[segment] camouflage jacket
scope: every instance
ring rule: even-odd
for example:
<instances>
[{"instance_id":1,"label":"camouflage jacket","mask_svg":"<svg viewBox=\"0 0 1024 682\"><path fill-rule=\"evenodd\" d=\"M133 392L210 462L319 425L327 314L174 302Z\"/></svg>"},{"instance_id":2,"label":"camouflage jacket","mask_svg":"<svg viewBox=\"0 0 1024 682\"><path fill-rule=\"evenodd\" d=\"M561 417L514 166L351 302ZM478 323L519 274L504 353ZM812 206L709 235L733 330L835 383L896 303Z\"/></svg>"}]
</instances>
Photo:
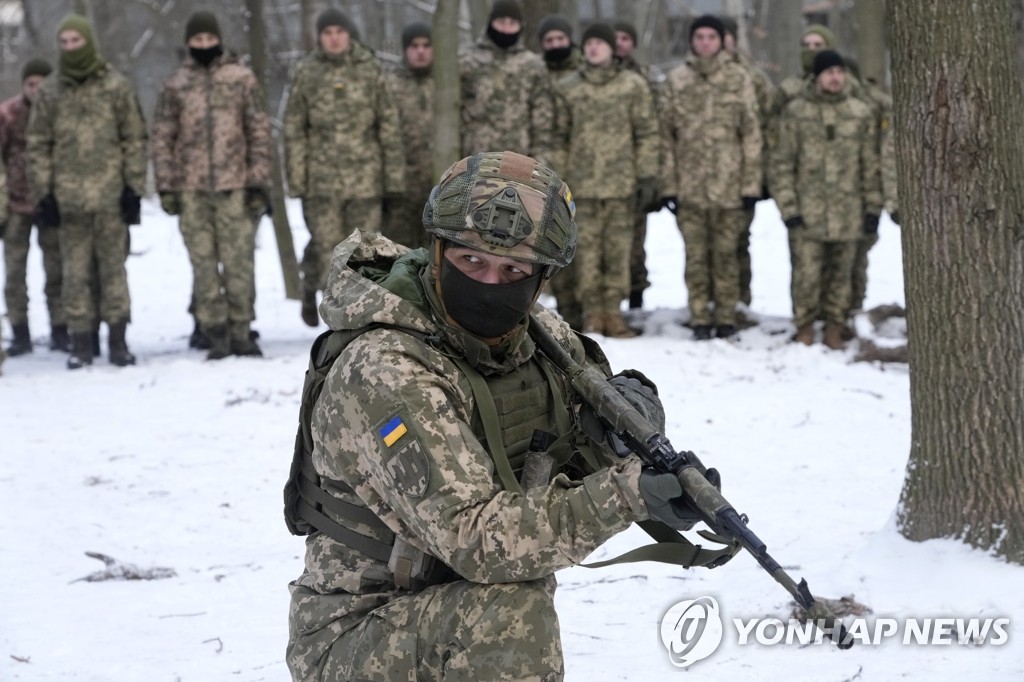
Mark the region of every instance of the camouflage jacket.
<instances>
[{"instance_id":1,"label":"camouflage jacket","mask_svg":"<svg viewBox=\"0 0 1024 682\"><path fill-rule=\"evenodd\" d=\"M441 559L462 578L479 583L517 582L542 578L582 560L607 539L648 514L638 488L640 462L635 458L616 459L606 449L596 452L608 466L577 480L561 472L548 482L517 493L503 488L485 441L469 380L452 357L463 357L490 382L493 377L528 377L540 361L525 330L495 350L442 321L429 279L429 257L425 249L411 252L383 237L355 233L338 246L320 313L331 329L361 329L376 322L401 327L372 329L357 336L343 351L328 374L312 416L313 461L323 489L355 505L369 508L390 530L419 549ZM302 601L291 614L295 623L339 621L375 608L398 594L387 565L316 532L306 542L305 570L297 583L331 598ZM586 362L581 344L564 323L538 306L537 316L577 358ZM541 413L556 434L553 413L563 405L575 409L566 384L559 383L557 396L542 377L548 411ZM364 535L367 529L349 520L340 521ZM508 413L499 407L503 438ZM355 492L344 492L330 481L342 481ZM379 268L375 274L359 267L370 265Z\"/></svg>"},{"instance_id":2,"label":"camouflage jacket","mask_svg":"<svg viewBox=\"0 0 1024 682\"><path fill-rule=\"evenodd\" d=\"M11 212L29 215L33 213L36 205L31 196L27 173L27 151L26 132L31 106L21 93L0 104L0 149L6 173L8 208Z\"/></svg>"},{"instance_id":3,"label":"camouflage jacket","mask_svg":"<svg viewBox=\"0 0 1024 682\"><path fill-rule=\"evenodd\" d=\"M222 56L205 68L189 57L165 83L156 107L151 136L152 153L157 189L162 192L195 191L215 192L251 187L268 188L270 183L271 155L271 138L269 118L265 111L262 90L253 72L234 57Z\"/></svg>"},{"instance_id":4,"label":"camouflage jacket","mask_svg":"<svg viewBox=\"0 0 1024 682\"><path fill-rule=\"evenodd\" d=\"M756 97L750 76L723 51L705 64L691 53L683 64L670 71L660 102L662 126L666 147L661 188L664 194L677 196L680 204L700 209L741 207L743 196L760 197L762 192L762 137L758 121Z\"/></svg>"},{"instance_id":5,"label":"camouflage jacket","mask_svg":"<svg viewBox=\"0 0 1024 682\"><path fill-rule=\"evenodd\" d=\"M544 61L545 67L549 76L549 80L552 85L560 79L574 72L582 66L583 62L583 57L581 49L577 46L573 44L570 54L565 60L555 63Z\"/></svg>"},{"instance_id":6,"label":"camouflage jacket","mask_svg":"<svg viewBox=\"0 0 1024 682\"><path fill-rule=\"evenodd\" d=\"M34 202L50 193L54 194L62 210L90 212L117 212L123 188L128 187L140 196L145 193L146 171L146 126L136 95L126 78L107 64L95 74L80 82L64 79L57 70L46 78L31 109L27 138L29 165L29 182Z\"/></svg>"},{"instance_id":7,"label":"camouflage jacket","mask_svg":"<svg viewBox=\"0 0 1024 682\"><path fill-rule=\"evenodd\" d=\"M330 57L318 47L298 64L291 84L284 120L287 177L290 195L296 197L317 197L334 196L344 199L370 199L404 192L405 153L400 132L399 114L382 66L370 50L354 40L349 50L337 57Z\"/></svg>"},{"instance_id":8,"label":"camouflage jacket","mask_svg":"<svg viewBox=\"0 0 1024 682\"><path fill-rule=\"evenodd\" d=\"M398 108L402 141L405 151L405 176L406 194L409 200L421 204L426 201L436 180L433 168L433 119L434 81L430 74L417 75L404 66L389 73L389 81L393 96Z\"/></svg>"},{"instance_id":9,"label":"camouflage jacket","mask_svg":"<svg viewBox=\"0 0 1024 682\"><path fill-rule=\"evenodd\" d=\"M805 223L800 235L815 239L834 241L856 240L862 235L863 218L866 213L879 214L882 206L878 155L874 134L875 118L869 106L845 91L836 95L818 93L810 84L804 95L793 100L786 106L778 123L778 144L771 152L769 164L769 187L784 220L800 215Z\"/></svg>"},{"instance_id":10,"label":"camouflage jacket","mask_svg":"<svg viewBox=\"0 0 1024 682\"><path fill-rule=\"evenodd\" d=\"M771 109L774 102L776 89L767 74L746 55L740 52L732 53L733 60L745 70L751 78L754 87L756 100L758 105L758 119L763 135L767 129Z\"/></svg>"},{"instance_id":11,"label":"camouflage jacket","mask_svg":"<svg viewBox=\"0 0 1024 682\"><path fill-rule=\"evenodd\" d=\"M462 152L467 156L477 152L510 150L533 157L550 165L554 126L554 107L546 67L541 57L517 44L507 49L501 49L485 38L459 56L462 98Z\"/></svg>"},{"instance_id":12,"label":"camouflage jacket","mask_svg":"<svg viewBox=\"0 0 1024 682\"><path fill-rule=\"evenodd\" d=\"M631 71L639 75L647 82L651 89L657 105L658 97L666 82L666 74L654 65L644 64L629 56L629 58L619 59L620 66L625 70Z\"/></svg>"},{"instance_id":13,"label":"camouflage jacket","mask_svg":"<svg viewBox=\"0 0 1024 682\"><path fill-rule=\"evenodd\" d=\"M600 68L585 66L557 82L555 90L558 115L557 138L560 150L556 155L557 162L563 169L563 176L577 198L632 198L639 178L658 178L660 137L657 118L648 84L636 73L616 67Z\"/></svg>"}]
</instances>

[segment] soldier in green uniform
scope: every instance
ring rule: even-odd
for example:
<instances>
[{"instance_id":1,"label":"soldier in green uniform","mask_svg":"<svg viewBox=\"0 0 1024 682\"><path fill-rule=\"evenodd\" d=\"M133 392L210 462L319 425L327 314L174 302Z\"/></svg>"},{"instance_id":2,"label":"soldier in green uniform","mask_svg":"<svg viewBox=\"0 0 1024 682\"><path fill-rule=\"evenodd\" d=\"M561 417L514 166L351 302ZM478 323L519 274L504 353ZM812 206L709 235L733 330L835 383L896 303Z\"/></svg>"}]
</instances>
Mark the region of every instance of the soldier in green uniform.
<instances>
[{"instance_id":1,"label":"soldier in green uniform","mask_svg":"<svg viewBox=\"0 0 1024 682\"><path fill-rule=\"evenodd\" d=\"M135 357L128 349L124 333L130 320L130 300L125 262L127 252L126 225L138 223L146 176L146 127L136 95L127 80L102 58L96 47L92 27L84 17L72 14L60 22L57 38L60 50L59 69L44 80L30 117L27 138L30 186L38 203L37 218L48 225L59 226L63 269L63 300L73 347L67 365L70 370L93 364L92 334L98 319L108 324L109 361L118 367L135 364ZM94 273L99 303L92 296Z\"/></svg>"},{"instance_id":2,"label":"soldier in green uniform","mask_svg":"<svg viewBox=\"0 0 1024 682\"><path fill-rule=\"evenodd\" d=\"M621 68L614 60L615 35L610 25L595 22L582 36L585 64L579 71L558 81L555 90L559 124L558 133L559 145L567 149L563 173L574 190L578 219L581 224L577 288L584 315L584 331L622 339L636 336L623 319L619 304L629 296L629 267L635 212L649 210L660 204L657 184L660 140L657 116L648 84L634 72Z\"/></svg>"},{"instance_id":3,"label":"soldier in green uniform","mask_svg":"<svg viewBox=\"0 0 1024 682\"><path fill-rule=\"evenodd\" d=\"M322 494L341 501L334 531L313 532L307 540L304 572L292 584L287 663L294 680L560 680L565 674L554 602L555 571L575 564L634 521L654 518L676 529L689 528L695 518L682 504L667 504L681 494L676 477L643 471L636 456L615 457L602 437L593 440L576 426L580 400L531 340L529 327L541 324L580 361L610 373L598 347L535 304L543 281L573 258L576 233L570 190L555 173L528 157L506 152L473 155L452 165L431 195L423 220L433 239L430 248L410 252L381 236L355 233L338 249L321 312L331 329L356 332L331 366L312 412L312 457ZM652 384L636 372L609 380L627 399L643 403L655 422L665 419ZM539 431L567 447L529 450ZM546 462L546 469L523 466L525 461Z\"/></svg>"},{"instance_id":4,"label":"soldier in green uniform","mask_svg":"<svg viewBox=\"0 0 1024 682\"><path fill-rule=\"evenodd\" d=\"M812 73L814 79L802 95L789 102L778 122L778 141L770 158L769 185L789 233L791 260L793 264L791 290L796 342L809 345L815 341L814 322L820 315L825 321L824 344L832 349L843 349L842 331L850 305L852 270L858 242L862 235L877 232L882 203L878 156L874 135L875 117L870 107L848 93L845 66L840 54L826 49L815 56Z\"/></svg>"},{"instance_id":5,"label":"soldier in green uniform","mask_svg":"<svg viewBox=\"0 0 1024 682\"><path fill-rule=\"evenodd\" d=\"M353 229L380 231L382 223L382 201L404 198L405 153L402 144L398 111L383 67L370 50L355 39L351 18L333 7L322 12L317 19L318 46L298 64L290 87L284 122L287 179L290 196L302 199L303 212L311 237L302 260L303 280L302 320L311 326L317 326L316 291L325 287L333 249Z\"/></svg>"},{"instance_id":6,"label":"soldier in green uniform","mask_svg":"<svg viewBox=\"0 0 1024 682\"><path fill-rule=\"evenodd\" d=\"M218 21L210 12L195 12L186 23L185 42L190 52L178 70L165 83L157 104L152 131L152 153L157 188L165 212L181 216L180 227L192 263L195 317L210 343L208 358L215 361L231 355L260 356L262 351L250 335L255 303L254 257L256 225L250 215L268 211L271 155L270 122L263 108L263 92L253 71L223 49Z\"/></svg>"}]
</instances>

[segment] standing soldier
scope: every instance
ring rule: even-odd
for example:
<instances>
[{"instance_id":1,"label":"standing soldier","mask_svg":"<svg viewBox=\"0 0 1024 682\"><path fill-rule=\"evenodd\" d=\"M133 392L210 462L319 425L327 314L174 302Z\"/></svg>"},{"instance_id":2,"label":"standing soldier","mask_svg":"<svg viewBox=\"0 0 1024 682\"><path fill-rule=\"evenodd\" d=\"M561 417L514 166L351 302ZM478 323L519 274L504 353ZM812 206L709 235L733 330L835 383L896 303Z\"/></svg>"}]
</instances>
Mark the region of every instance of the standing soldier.
<instances>
[{"instance_id":1,"label":"standing soldier","mask_svg":"<svg viewBox=\"0 0 1024 682\"><path fill-rule=\"evenodd\" d=\"M690 28L690 53L683 64L670 71L661 100L663 128L668 150L665 156L663 188L667 195L665 202L678 204L677 221L685 242L685 282L688 290L691 321L695 340L710 340L713 330L718 338L729 338L736 333L736 305L739 298L737 247L740 234L746 227L747 213L760 198L762 187L762 139L757 117L756 97L750 77L723 48L725 29L716 17L707 15L695 19Z\"/></svg>"},{"instance_id":2,"label":"standing soldier","mask_svg":"<svg viewBox=\"0 0 1024 682\"><path fill-rule=\"evenodd\" d=\"M842 331L850 303L852 270L858 242L862 234L876 232L882 203L878 159L874 135L874 116L869 106L848 94L845 65L838 53L827 49L816 54L812 72L814 79L803 95L789 102L778 122L778 143L771 153L769 185L788 230L793 268L791 290L796 341L808 345L814 342L814 321L821 315L825 320L824 344L832 349L843 349Z\"/></svg>"},{"instance_id":3,"label":"standing soldier","mask_svg":"<svg viewBox=\"0 0 1024 682\"><path fill-rule=\"evenodd\" d=\"M769 114L770 122L774 123L774 119L781 115L782 111L788 102L803 93L807 86L809 81L813 80L813 62L817 53L826 49L836 49L836 40L834 34L825 26L818 24L813 24L806 27L801 35L800 44L801 74L786 77L775 92Z\"/></svg>"},{"instance_id":4,"label":"standing soldier","mask_svg":"<svg viewBox=\"0 0 1024 682\"><path fill-rule=\"evenodd\" d=\"M12 326L13 340L7 351L12 357L32 352L32 343L28 320L27 263L36 204L31 199L27 173L26 133L31 107L36 98L43 79L52 72L51 64L41 59L30 59L22 68L22 92L0 104L0 147L7 178L7 219L4 250L6 279L5 292L8 317ZM70 342L61 296L62 279L59 234L55 228L36 224L36 241L42 253L45 276L45 295L51 327L50 349L70 351Z\"/></svg>"},{"instance_id":5,"label":"standing soldier","mask_svg":"<svg viewBox=\"0 0 1024 682\"><path fill-rule=\"evenodd\" d=\"M402 143L405 150L405 196L385 202L382 232L393 241L415 248L426 246L429 240L422 227L422 208L434 183L432 166L434 81L432 76L433 54L431 30L427 24L414 23L405 27L402 37L404 63L388 76L399 112Z\"/></svg>"},{"instance_id":6,"label":"standing soldier","mask_svg":"<svg viewBox=\"0 0 1024 682\"><path fill-rule=\"evenodd\" d=\"M232 355L261 356L261 350L250 334L255 312L254 254L256 225L249 214L268 210L271 155L269 118L263 109L261 88L254 73L223 49L218 21L213 14L203 11L194 13L186 23L185 38L189 56L165 83L157 104L152 133L152 146L156 183L164 210L171 215L180 215L180 226L193 269L193 300L198 326L210 341L207 359L216 360Z\"/></svg>"},{"instance_id":7,"label":"standing soldier","mask_svg":"<svg viewBox=\"0 0 1024 682\"><path fill-rule=\"evenodd\" d=\"M554 108L547 74L542 58L520 45L523 16L521 7L516 0L496 0L491 11L485 37L459 56L462 93L462 148L465 155L486 151L511 150L549 161L554 125Z\"/></svg>"},{"instance_id":8,"label":"standing soldier","mask_svg":"<svg viewBox=\"0 0 1024 682\"><path fill-rule=\"evenodd\" d=\"M92 27L83 16L71 14L62 21L57 34L60 49L59 70L45 79L31 113L27 136L30 187L38 200L38 220L59 227L63 270L62 295L73 346L67 364L69 370L92 364L94 352L91 336L97 319L108 323L109 362L117 366L133 365L136 359L127 346L125 336L130 316L130 300L125 262L127 253L126 226L139 223L140 199L146 181L146 127L136 95L128 81L102 58L96 47ZM100 308L90 293L90 279L95 271Z\"/></svg>"},{"instance_id":9,"label":"standing soldier","mask_svg":"<svg viewBox=\"0 0 1024 682\"><path fill-rule=\"evenodd\" d=\"M556 90L559 119L559 142L568 149L565 171L566 179L574 188L578 222L586 226L579 235L578 292L584 315L584 331L622 339L636 336L621 317L620 304L628 295L630 246L633 240L633 216L637 210L646 211L658 205L659 137L658 122L648 84L634 72L622 69L613 60L615 37L613 29L607 24L595 23L583 35L584 65L578 72L559 81Z\"/></svg>"},{"instance_id":10,"label":"standing soldier","mask_svg":"<svg viewBox=\"0 0 1024 682\"><path fill-rule=\"evenodd\" d=\"M284 122L287 178L290 196L302 199L303 213L311 238L302 258L303 281L302 320L310 326L317 326L316 290L324 290L334 247L354 229L381 231L383 200L400 200L404 195L405 160L398 111L382 67L371 51L354 38L353 22L340 10L329 8L319 15L316 24L319 45L297 65L290 89Z\"/></svg>"}]
</instances>

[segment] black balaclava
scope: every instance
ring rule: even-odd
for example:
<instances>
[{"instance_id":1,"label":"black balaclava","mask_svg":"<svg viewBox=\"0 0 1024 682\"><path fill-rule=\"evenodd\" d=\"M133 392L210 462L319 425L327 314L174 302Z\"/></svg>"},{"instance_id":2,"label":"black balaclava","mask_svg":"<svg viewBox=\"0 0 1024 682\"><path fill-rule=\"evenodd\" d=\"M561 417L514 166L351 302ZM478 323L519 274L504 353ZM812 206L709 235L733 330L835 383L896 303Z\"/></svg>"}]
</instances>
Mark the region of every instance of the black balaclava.
<instances>
[{"instance_id":1,"label":"black balaclava","mask_svg":"<svg viewBox=\"0 0 1024 682\"><path fill-rule=\"evenodd\" d=\"M442 255L439 279L439 286L443 305L447 314L460 326L472 334L484 339L498 338L510 332L526 318L536 300L541 282L543 268L532 275L516 282L501 284L491 284L480 282L463 273Z\"/></svg>"}]
</instances>

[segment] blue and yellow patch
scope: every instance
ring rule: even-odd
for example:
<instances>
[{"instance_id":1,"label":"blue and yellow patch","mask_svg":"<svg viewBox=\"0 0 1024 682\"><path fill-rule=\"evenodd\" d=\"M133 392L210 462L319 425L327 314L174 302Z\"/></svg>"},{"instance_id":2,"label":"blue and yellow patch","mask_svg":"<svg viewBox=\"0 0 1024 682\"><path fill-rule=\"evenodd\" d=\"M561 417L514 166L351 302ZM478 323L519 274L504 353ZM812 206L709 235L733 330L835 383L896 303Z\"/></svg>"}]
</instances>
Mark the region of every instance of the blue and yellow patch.
<instances>
[{"instance_id":1,"label":"blue and yellow patch","mask_svg":"<svg viewBox=\"0 0 1024 682\"><path fill-rule=\"evenodd\" d=\"M382 426L379 429L379 434L386 446L390 447L400 439L401 437L407 433L407 428L402 421L400 417L396 415Z\"/></svg>"}]
</instances>

